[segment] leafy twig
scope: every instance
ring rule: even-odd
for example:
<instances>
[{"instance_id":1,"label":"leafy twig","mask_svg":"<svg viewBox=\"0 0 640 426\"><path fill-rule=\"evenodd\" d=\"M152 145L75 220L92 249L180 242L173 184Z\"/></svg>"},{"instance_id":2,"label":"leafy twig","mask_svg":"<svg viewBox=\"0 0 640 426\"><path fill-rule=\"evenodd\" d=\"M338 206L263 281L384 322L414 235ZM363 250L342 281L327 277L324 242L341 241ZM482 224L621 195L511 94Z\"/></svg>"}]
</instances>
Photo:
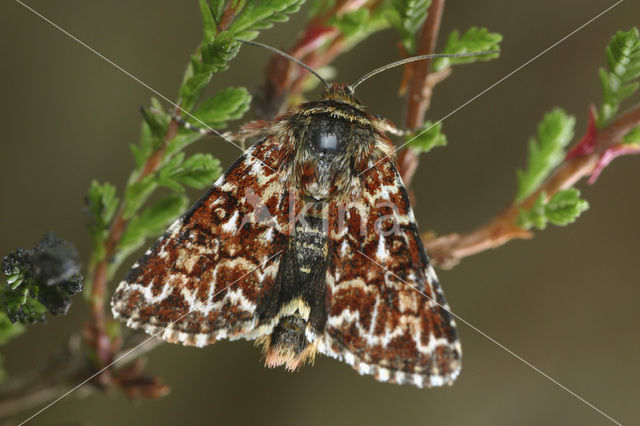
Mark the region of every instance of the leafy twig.
<instances>
[{"instance_id":1,"label":"leafy twig","mask_svg":"<svg viewBox=\"0 0 640 426\"><path fill-rule=\"evenodd\" d=\"M432 61L428 60L411 63L405 69L401 91L403 93L407 80L409 85L406 110L405 128L414 132L406 138L409 143L406 148L400 151L398 158L398 167L406 186L410 186L414 174L418 166L418 154L446 144L446 138L441 131L441 122L436 126L424 121L426 112L429 108L434 88L439 83L451 75L451 69L453 65L464 64L495 59L498 53L484 55L455 58L440 58ZM500 34L490 32L485 28L471 27L462 35L457 31L453 31L448 38L443 53L451 54L498 50L500 42L502 38ZM428 11L428 15L421 30L416 54L425 55L434 53L444 5L444 0L432 0ZM403 48L404 53L414 45L405 41ZM403 10L403 14L410 14L410 10ZM409 53L414 54L410 49ZM415 22L415 18L410 21Z\"/></svg>"},{"instance_id":2,"label":"leafy twig","mask_svg":"<svg viewBox=\"0 0 640 426\"><path fill-rule=\"evenodd\" d=\"M405 125L406 129L415 129L423 125L426 112L429 107L433 88L437 82L441 81L448 75L443 73L439 74L440 79L429 78L429 71L431 60L425 60L412 64L412 77L409 84ZM426 55L434 53L438 36L445 0L432 0L428 10L428 14L420 33L417 55ZM406 186L410 186L414 174L418 166L418 153L411 147L406 147L398 154L398 169Z\"/></svg>"},{"instance_id":3,"label":"leafy twig","mask_svg":"<svg viewBox=\"0 0 640 426\"><path fill-rule=\"evenodd\" d=\"M423 238L434 262L443 267L452 267L464 257L500 246L515 238L529 238L533 235L528 229L533 226L543 230L548 222L562 225L572 222L580 213L588 208L588 202L579 198L579 192L572 186L583 177L590 176L589 183L593 183L602 170L617 156L640 152L640 145L637 136L640 127L640 105L615 119L616 114L622 101L637 91L640 86L635 80L640 76L640 32L635 28L625 32L621 31L613 36L606 50L607 61L611 72L600 69L600 78L603 89L603 103L597 111L595 107L590 108L589 124L586 133L565 156L564 149L573 135L574 119L558 108L547 114L538 128L538 136L530 141L527 171L518 171L518 192L513 202L502 212L487 224L466 235L452 234L433 239L431 234L424 234Z\"/></svg>"},{"instance_id":4,"label":"leafy twig","mask_svg":"<svg viewBox=\"0 0 640 426\"><path fill-rule=\"evenodd\" d=\"M371 33L387 27L388 23L382 16L387 9L388 3L378 0L369 1L363 0L338 0L334 3L317 0L312 7L312 17L306 26L304 32L287 52L293 56L301 60L311 67L317 70L331 63L339 54L343 53ZM266 72L267 77L264 88L260 94L253 99L256 112L262 118L270 120L285 110L289 103L288 99L294 99L309 87L307 83L308 72L280 55L273 55L270 60Z\"/></svg>"},{"instance_id":5,"label":"leafy twig","mask_svg":"<svg viewBox=\"0 0 640 426\"><path fill-rule=\"evenodd\" d=\"M92 319L91 326L94 332L92 341L93 349L101 364L105 365L112 360L113 346L106 332L105 308L104 308L108 278L109 262L113 258L116 248L126 229L129 219L125 219L125 205L123 201L114 220L111 228L106 239L103 258L96 264L92 278L90 304ZM146 161L136 181L139 182L146 177L157 171L162 163L167 145L177 134L178 124L175 120L172 120L165 135L163 145L154 153Z\"/></svg>"},{"instance_id":6,"label":"leafy twig","mask_svg":"<svg viewBox=\"0 0 640 426\"><path fill-rule=\"evenodd\" d=\"M465 235L455 233L435 238L427 232L423 236L427 249L433 262L442 267L449 268L456 265L463 258L490 249L498 247L513 239L520 238L531 238L533 233L516 224L521 209L528 210L532 208L543 191L548 199L559 191L570 188L581 179L590 175L597 166L602 154L608 150L619 145L625 136L640 124L640 106L636 106L594 136L594 148L590 153L565 159L544 183L536 190L520 202L514 202L487 224Z\"/></svg>"}]
</instances>

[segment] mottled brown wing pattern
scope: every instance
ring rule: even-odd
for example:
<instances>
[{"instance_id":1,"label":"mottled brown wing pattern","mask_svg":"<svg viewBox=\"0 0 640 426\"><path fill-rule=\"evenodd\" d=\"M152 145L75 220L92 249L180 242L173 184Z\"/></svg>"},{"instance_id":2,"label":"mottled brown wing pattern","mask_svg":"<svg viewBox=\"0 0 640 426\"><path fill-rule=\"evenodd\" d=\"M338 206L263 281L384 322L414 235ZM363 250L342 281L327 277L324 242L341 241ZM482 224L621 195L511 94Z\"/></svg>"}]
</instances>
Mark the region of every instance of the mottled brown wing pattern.
<instances>
[{"instance_id":1,"label":"mottled brown wing pattern","mask_svg":"<svg viewBox=\"0 0 640 426\"><path fill-rule=\"evenodd\" d=\"M281 204L289 202L287 192L282 183L282 175L278 173L279 143L273 139L266 139L250 149L235 162L226 173L217 180L206 195L190 210L173 224L133 267L120 284L112 300L113 316L125 319L128 326L142 329L151 334L156 334L170 342L202 346L222 338L254 338L257 306L272 286L277 273L281 252L287 248L288 207ZM255 207L265 207L270 212L284 212L269 219L252 217L261 211Z\"/></svg>"},{"instance_id":2,"label":"mottled brown wing pattern","mask_svg":"<svg viewBox=\"0 0 640 426\"><path fill-rule=\"evenodd\" d=\"M343 224L335 217L330 226L329 268L326 279L328 298L330 304L324 339L319 348L320 352L346 362L363 374L372 374L377 380L398 383L411 383L418 386L437 386L455 381L461 367L461 350L455 326L434 271L428 260L420 238L407 194L400 177L391 161L386 161L367 171L363 178L363 193L359 200L347 206Z\"/></svg>"}]
</instances>

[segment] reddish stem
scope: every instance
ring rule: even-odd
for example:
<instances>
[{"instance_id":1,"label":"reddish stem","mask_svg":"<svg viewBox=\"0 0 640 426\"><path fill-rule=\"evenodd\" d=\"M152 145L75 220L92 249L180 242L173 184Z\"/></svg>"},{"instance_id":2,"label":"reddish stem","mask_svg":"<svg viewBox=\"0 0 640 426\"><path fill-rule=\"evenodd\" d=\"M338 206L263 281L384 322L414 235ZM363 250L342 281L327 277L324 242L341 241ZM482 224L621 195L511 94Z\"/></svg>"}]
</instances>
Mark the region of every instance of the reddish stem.
<instances>
[{"instance_id":1,"label":"reddish stem","mask_svg":"<svg viewBox=\"0 0 640 426\"><path fill-rule=\"evenodd\" d=\"M429 71L431 60L418 61L412 65L407 101L405 128L410 129L419 128L424 122L426 111L429 109L433 86L438 82L429 78ZM416 55L426 55L434 53L438 36L445 0L432 0L427 17L421 31ZM408 147L400 151L398 158L398 168L406 187L410 186L414 174L418 166L418 154L412 149Z\"/></svg>"},{"instance_id":2,"label":"reddish stem","mask_svg":"<svg viewBox=\"0 0 640 426\"><path fill-rule=\"evenodd\" d=\"M109 264L116 250L118 244L129 222L124 216L124 204L121 204L105 242L105 254L102 260L95 266L91 289L90 307L93 322L90 326L92 336L91 343L102 366L111 361L114 349L106 333L106 320L104 308L106 293ZM149 157L136 180L140 180L156 171L162 163L167 143L174 138L178 130L178 122L171 120L164 138L164 144L153 154Z\"/></svg>"},{"instance_id":3,"label":"reddish stem","mask_svg":"<svg viewBox=\"0 0 640 426\"><path fill-rule=\"evenodd\" d=\"M331 18L363 6L364 0L339 0L333 7L324 14L318 16L309 22L304 32L288 53L316 69L328 64L343 51L345 38L338 29L327 24ZM280 55L272 55L266 72L267 78L263 95L256 107L262 118L270 120L284 111L287 106L287 99L302 92L308 72ZM382 1L374 1L366 6L369 10L373 10L380 5ZM329 44L327 49L319 49L326 44Z\"/></svg>"}]
</instances>

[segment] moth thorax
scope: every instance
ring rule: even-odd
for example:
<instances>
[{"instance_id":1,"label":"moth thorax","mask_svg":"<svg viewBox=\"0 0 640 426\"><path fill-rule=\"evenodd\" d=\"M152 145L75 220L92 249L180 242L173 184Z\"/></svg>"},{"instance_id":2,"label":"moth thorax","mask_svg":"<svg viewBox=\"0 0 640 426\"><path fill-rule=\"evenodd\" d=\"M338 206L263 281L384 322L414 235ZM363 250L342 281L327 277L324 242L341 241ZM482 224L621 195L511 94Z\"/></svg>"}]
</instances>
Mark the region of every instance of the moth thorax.
<instances>
[{"instance_id":1,"label":"moth thorax","mask_svg":"<svg viewBox=\"0 0 640 426\"><path fill-rule=\"evenodd\" d=\"M351 124L343 119L334 117L327 114L319 114L312 117L307 128L303 133L302 150L303 154L300 159L300 175L302 187L306 194L316 199L326 199L334 192L339 189L340 181L346 172L345 167L347 163L347 152L350 141Z\"/></svg>"}]
</instances>

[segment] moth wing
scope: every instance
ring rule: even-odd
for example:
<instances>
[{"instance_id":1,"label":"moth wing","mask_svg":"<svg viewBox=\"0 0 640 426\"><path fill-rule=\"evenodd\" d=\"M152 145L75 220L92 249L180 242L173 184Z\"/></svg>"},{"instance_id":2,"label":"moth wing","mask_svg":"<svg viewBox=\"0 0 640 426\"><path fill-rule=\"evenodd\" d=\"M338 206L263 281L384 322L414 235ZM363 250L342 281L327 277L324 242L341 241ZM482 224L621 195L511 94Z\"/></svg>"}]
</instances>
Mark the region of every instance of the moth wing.
<instances>
[{"instance_id":1,"label":"moth wing","mask_svg":"<svg viewBox=\"0 0 640 426\"><path fill-rule=\"evenodd\" d=\"M346 206L342 220L339 213L330 226L329 265L326 278L329 306L324 338L318 349L323 353L348 363L361 373L374 375L377 380L398 383L412 383L418 386L436 386L453 382L459 373L461 366L461 350L454 321L420 238L406 190L392 162L388 161L368 171L362 183L362 196L359 201Z\"/></svg>"},{"instance_id":2,"label":"moth wing","mask_svg":"<svg viewBox=\"0 0 640 426\"><path fill-rule=\"evenodd\" d=\"M119 285L112 299L112 310L115 317L126 320L127 325L159 336L170 342L201 346L222 338L252 338L256 321L256 307L272 286L277 273L281 253L287 246L288 209L286 205L287 195L278 173L279 143L272 139L265 139L247 151L216 181L207 194L169 228L133 267ZM272 218L268 212L281 212Z\"/></svg>"}]
</instances>

